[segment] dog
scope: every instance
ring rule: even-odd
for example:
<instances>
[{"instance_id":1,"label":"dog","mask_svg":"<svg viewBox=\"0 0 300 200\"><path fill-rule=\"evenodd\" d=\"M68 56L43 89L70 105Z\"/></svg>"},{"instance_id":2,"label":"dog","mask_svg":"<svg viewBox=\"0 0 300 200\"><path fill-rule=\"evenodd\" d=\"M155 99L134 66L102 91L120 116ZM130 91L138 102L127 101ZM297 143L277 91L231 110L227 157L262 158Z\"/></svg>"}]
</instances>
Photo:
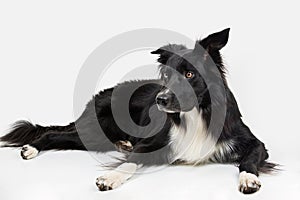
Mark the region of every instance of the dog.
<instances>
[{"instance_id":1,"label":"dog","mask_svg":"<svg viewBox=\"0 0 300 200\"><path fill-rule=\"evenodd\" d=\"M226 70L224 66L220 51L227 43L230 29L226 29L212 34L203 39L196 41L194 49L188 49L185 45L173 44L167 44L150 53L158 55L159 69L160 74L158 79L130 81L119 84L112 88L105 89L94 96L78 119L66 126L46 126L34 125L27 121L19 121L15 123L10 132L0 139L7 144L4 146L21 147L21 157L26 160L34 158L42 151L55 149L60 150L84 150L104 152L119 150L125 156L119 159L114 170L96 179L96 184L100 191L105 191L115 189L128 180L141 166L174 165L182 164L195 166L208 163L229 163L236 164L240 170L238 190L245 194L254 193L260 189L261 183L258 177L259 173L270 173L276 169L276 164L267 161L268 154L264 144L256 138L242 120L238 106L233 94L229 88L226 79ZM119 113L128 107L129 117ZM127 101L123 99L129 93L131 94ZM134 125L127 125L131 119Z\"/></svg>"}]
</instances>

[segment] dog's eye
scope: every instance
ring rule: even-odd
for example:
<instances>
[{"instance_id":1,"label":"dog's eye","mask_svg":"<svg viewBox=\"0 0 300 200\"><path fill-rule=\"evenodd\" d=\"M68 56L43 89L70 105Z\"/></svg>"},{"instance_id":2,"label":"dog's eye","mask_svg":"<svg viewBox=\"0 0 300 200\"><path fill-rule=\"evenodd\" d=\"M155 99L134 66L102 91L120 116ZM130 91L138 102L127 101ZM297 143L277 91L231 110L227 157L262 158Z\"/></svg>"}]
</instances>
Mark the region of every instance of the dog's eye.
<instances>
[{"instance_id":1,"label":"dog's eye","mask_svg":"<svg viewBox=\"0 0 300 200\"><path fill-rule=\"evenodd\" d=\"M187 78L192 78L194 76L193 72L189 72L191 71L187 72L186 71L185 76Z\"/></svg>"},{"instance_id":2,"label":"dog's eye","mask_svg":"<svg viewBox=\"0 0 300 200\"><path fill-rule=\"evenodd\" d=\"M164 72L166 73L163 73L163 78L168 79L168 73Z\"/></svg>"}]
</instances>

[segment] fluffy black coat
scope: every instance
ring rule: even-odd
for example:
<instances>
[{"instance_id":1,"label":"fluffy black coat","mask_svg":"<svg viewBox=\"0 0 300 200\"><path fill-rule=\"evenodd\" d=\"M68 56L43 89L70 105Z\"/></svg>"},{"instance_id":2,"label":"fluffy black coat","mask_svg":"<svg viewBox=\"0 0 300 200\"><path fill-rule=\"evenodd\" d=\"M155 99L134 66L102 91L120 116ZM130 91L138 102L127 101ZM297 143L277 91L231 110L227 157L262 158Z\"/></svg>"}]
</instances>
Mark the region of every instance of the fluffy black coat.
<instances>
[{"instance_id":1,"label":"fluffy black coat","mask_svg":"<svg viewBox=\"0 0 300 200\"><path fill-rule=\"evenodd\" d=\"M217 145L231 142L231 152L224 152L221 156L213 153L206 162L231 163L238 164L240 171L245 171L256 175L260 172L271 172L276 165L266 161L268 154L264 144L253 135L248 127L243 123L237 103L227 84L225 77L225 70L219 50L227 44L229 28L220 32L213 34L202 40L197 41L194 49L188 49L182 45L166 45L151 53L159 55L158 61L160 65L161 77L157 80L146 80L126 82L100 92L88 103L82 115L75 122L65 126L53 126L45 127L38 125L34 125L26 121L17 122L9 133L1 138L9 146L21 146L29 144L39 151L54 149L61 150L74 149L104 152L116 150L115 144L121 141L130 141L133 147L131 151L126 153L126 162L132 162L147 165L157 165L170 163L170 155L172 155L172 148L170 148L170 131L173 126L184 126L184 118L179 114L183 111L188 111L195 107L200 112L207 127L210 125L212 105L218 106L218 99L225 98L226 106L226 115L221 134L214 132L214 127L209 134L216 135ZM168 71L168 67L175 70L181 75L191 77L188 81L197 95L197 105L185 98L186 105L179 105L178 101L173 93L169 91L164 93L162 98L158 95L170 85L170 79L177 76ZM129 128L130 132L122 130L114 119L112 109L112 100L117 109L122 109L124 99L123 95L137 87L129 101L129 112L133 121L144 129ZM216 76L211 79L213 83L209 85L204 81L203 76L193 69L191 62L200 61L201 65L207 74L220 74L220 77ZM159 123L163 117L167 117L162 128L151 128L147 129L147 125ZM212 59L216 66L217 70L210 66L208 59ZM217 93L222 86L225 90L224 95ZM151 119L149 114L150 108L155 110ZM209 87L214 87L214 94L208 91ZM245 189L244 193L250 193L255 191ZM118 92L112 97L114 90Z\"/></svg>"}]
</instances>

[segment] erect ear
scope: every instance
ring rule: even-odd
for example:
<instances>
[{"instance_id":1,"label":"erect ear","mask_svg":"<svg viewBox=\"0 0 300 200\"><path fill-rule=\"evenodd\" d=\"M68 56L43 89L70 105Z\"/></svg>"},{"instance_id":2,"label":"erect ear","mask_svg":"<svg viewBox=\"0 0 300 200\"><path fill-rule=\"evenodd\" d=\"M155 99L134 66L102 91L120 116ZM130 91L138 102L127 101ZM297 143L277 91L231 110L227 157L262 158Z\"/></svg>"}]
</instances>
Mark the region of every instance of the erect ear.
<instances>
[{"instance_id":1,"label":"erect ear","mask_svg":"<svg viewBox=\"0 0 300 200\"><path fill-rule=\"evenodd\" d=\"M159 58L156 60L162 64L166 64L169 58L173 55L180 51L180 50L187 49L184 45L170 44L163 46L156 50L151 52L151 54L159 54Z\"/></svg>"},{"instance_id":2,"label":"erect ear","mask_svg":"<svg viewBox=\"0 0 300 200\"><path fill-rule=\"evenodd\" d=\"M227 44L229 35L230 27L219 32L214 33L203 39L199 41L198 41L201 46L208 52L211 53L209 52L217 51L221 49ZM197 48L198 44L196 44L195 49Z\"/></svg>"}]
</instances>

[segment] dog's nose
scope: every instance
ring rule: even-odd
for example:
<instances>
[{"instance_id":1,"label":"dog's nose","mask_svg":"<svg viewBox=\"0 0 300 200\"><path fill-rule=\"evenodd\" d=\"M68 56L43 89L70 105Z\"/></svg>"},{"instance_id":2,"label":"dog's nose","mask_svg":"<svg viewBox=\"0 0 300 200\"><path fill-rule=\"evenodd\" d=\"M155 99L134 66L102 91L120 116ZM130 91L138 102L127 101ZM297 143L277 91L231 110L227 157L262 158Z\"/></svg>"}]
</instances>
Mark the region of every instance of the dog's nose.
<instances>
[{"instance_id":1,"label":"dog's nose","mask_svg":"<svg viewBox=\"0 0 300 200\"><path fill-rule=\"evenodd\" d=\"M169 95L165 94L162 94L156 97L156 103L159 105L163 106L167 106L170 100L170 99Z\"/></svg>"}]
</instances>

